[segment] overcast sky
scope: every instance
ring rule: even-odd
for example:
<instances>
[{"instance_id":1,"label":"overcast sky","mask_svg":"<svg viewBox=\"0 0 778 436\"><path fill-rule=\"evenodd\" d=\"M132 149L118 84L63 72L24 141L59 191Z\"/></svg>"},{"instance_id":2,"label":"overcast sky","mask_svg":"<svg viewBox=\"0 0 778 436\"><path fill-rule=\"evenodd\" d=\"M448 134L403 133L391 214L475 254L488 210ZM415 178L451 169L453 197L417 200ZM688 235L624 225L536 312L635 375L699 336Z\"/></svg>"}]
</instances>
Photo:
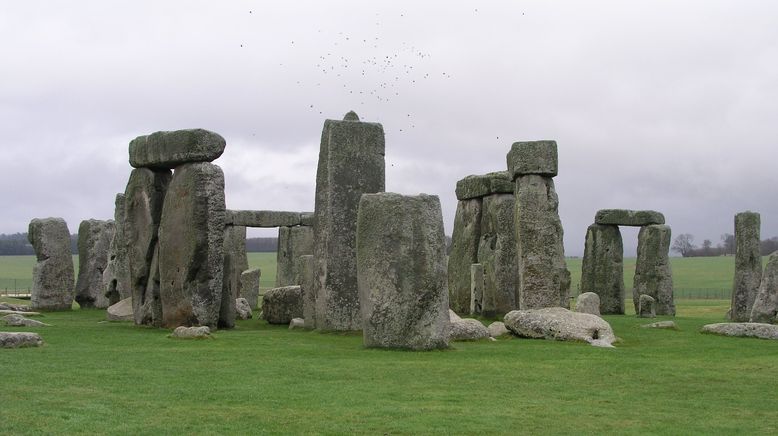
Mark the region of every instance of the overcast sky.
<instances>
[{"instance_id":1,"label":"overcast sky","mask_svg":"<svg viewBox=\"0 0 778 436\"><path fill-rule=\"evenodd\" d=\"M63 216L74 233L83 218L112 218L114 195L124 190L130 170L127 149L131 138L156 131L200 127L220 133L228 141L224 156L216 161L225 171L228 209L313 210L316 165L322 124L326 118L339 119L352 108L365 121L382 122L386 133L387 190L407 194L425 193L440 195L447 235L451 233L456 202L454 184L463 176L506 169L505 155L515 140L555 139L559 146L559 174L556 178L567 255L582 255L585 231L599 208L655 209L664 213L675 234L692 233L697 243L733 232L733 214L748 209L762 213L762 238L778 235L778 1L579 1L400 2L94 1L63 2L26 0L0 2L0 199L0 233L24 232L33 217ZM625 231L625 255L634 256L636 232Z\"/></svg>"}]
</instances>

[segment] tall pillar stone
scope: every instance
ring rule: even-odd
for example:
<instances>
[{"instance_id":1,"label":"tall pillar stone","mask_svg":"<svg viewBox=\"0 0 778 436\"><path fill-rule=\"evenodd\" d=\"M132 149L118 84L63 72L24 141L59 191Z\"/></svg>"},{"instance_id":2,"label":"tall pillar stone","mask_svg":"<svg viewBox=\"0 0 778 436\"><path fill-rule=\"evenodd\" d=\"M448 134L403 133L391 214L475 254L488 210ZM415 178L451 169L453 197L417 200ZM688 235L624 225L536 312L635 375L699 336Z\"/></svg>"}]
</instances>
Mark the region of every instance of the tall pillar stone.
<instances>
[{"instance_id":1,"label":"tall pillar stone","mask_svg":"<svg viewBox=\"0 0 778 436\"><path fill-rule=\"evenodd\" d=\"M248 264L246 252L246 227L242 226L226 226L224 230L224 257L222 287L220 311L218 325L219 328L234 328L236 309L235 311L236 300L241 294L241 274L248 269Z\"/></svg>"},{"instance_id":2,"label":"tall pillar stone","mask_svg":"<svg viewBox=\"0 0 778 436\"><path fill-rule=\"evenodd\" d=\"M357 247L358 278L364 343L367 347L393 348L417 350L444 348L448 346L449 308L445 261L445 241L440 203L437 196L406 196L390 193L363 195L359 209Z\"/></svg>"},{"instance_id":3,"label":"tall pillar stone","mask_svg":"<svg viewBox=\"0 0 778 436\"><path fill-rule=\"evenodd\" d=\"M308 329L314 329L316 326L315 319L316 315L315 310L316 297L314 293L314 271L315 265L313 255L302 255L297 258L297 277L296 281L299 285L301 289L303 301L303 311L304 327Z\"/></svg>"},{"instance_id":4,"label":"tall pillar stone","mask_svg":"<svg viewBox=\"0 0 778 436\"><path fill-rule=\"evenodd\" d=\"M748 211L736 214L735 219L735 272L732 291L730 315L730 319L735 322L747 322L750 318L753 305L760 286L762 275L762 266L760 250L760 214Z\"/></svg>"},{"instance_id":5,"label":"tall pillar stone","mask_svg":"<svg viewBox=\"0 0 778 436\"><path fill-rule=\"evenodd\" d=\"M484 269L483 265L479 263L471 264L470 271L471 282L470 285L471 294L470 311L469 310L470 315L482 315L484 288Z\"/></svg>"},{"instance_id":6,"label":"tall pillar stone","mask_svg":"<svg viewBox=\"0 0 778 436\"><path fill-rule=\"evenodd\" d=\"M591 224L587 230L584 254L582 264L582 273L580 287L581 293L590 292L596 293L599 298L599 314L624 314L625 308L624 304L625 297L623 267L623 242L619 228L615 225L609 225Z\"/></svg>"},{"instance_id":7,"label":"tall pillar stone","mask_svg":"<svg viewBox=\"0 0 778 436\"><path fill-rule=\"evenodd\" d=\"M776 315L778 314L778 250L770 255L762 277L761 284L753 305L750 317L750 322L767 323L773 323L777 321Z\"/></svg>"},{"instance_id":8,"label":"tall pillar stone","mask_svg":"<svg viewBox=\"0 0 778 436\"><path fill-rule=\"evenodd\" d=\"M339 331L356 330L361 328L357 282L356 253L356 226L359 203L361 194L383 192L385 188L385 146L384 133L381 124L361 122L355 112L349 112L342 121L326 120L323 129L317 170L314 225L314 255L316 266L314 287L316 296L316 321L318 329Z\"/></svg>"},{"instance_id":9,"label":"tall pillar stone","mask_svg":"<svg viewBox=\"0 0 778 436\"><path fill-rule=\"evenodd\" d=\"M81 221L78 232L79 272L76 284L75 299L82 308L108 308L110 302L103 289L103 274L107 267L109 256L109 248L115 232L115 222L90 219Z\"/></svg>"},{"instance_id":10,"label":"tall pillar stone","mask_svg":"<svg viewBox=\"0 0 778 436\"><path fill-rule=\"evenodd\" d=\"M279 227L278 241L277 262L276 287L280 287L301 284L296 282L298 276L297 265L297 261L300 256L313 254L313 247L314 241L313 228L308 226L295 226L293 227Z\"/></svg>"},{"instance_id":11,"label":"tall pillar stone","mask_svg":"<svg viewBox=\"0 0 778 436\"><path fill-rule=\"evenodd\" d=\"M160 294L162 305L162 324L166 327L175 327L183 325L204 325L213 328L217 327L220 315L223 280L224 256L224 234L226 214L224 191L224 175L219 166L206 162L184 164L176 167L162 209L162 217L159 229L159 244Z\"/></svg>"},{"instance_id":12,"label":"tall pillar stone","mask_svg":"<svg viewBox=\"0 0 778 436\"><path fill-rule=\"evenodd\" d=\"M514 224L515 198L513 194L493 194L483 198L483 207L481 227L481 234L478 252L478 262L484 266L484 289L482 315L489 317L505 314L518 308L517 299L519 291L516 235Z\"/></svg>"},{"instance_id":13,"label":"tall pillar stone","mask_svg":"<svg viewBox=\"0 0 778 436\"><path fill-rule=\"evenodd\" d=\"M28 230L28 239L32 245L36 255L36 262L33 268L33 278L31 290L31 309L36 310L52 311L59 310L70 310L74 297L74 267L70 247L70 234L65 221L61 218L49 218L39 219L35 218L30 222Z\"/></svg>"},{"instance_id":14,"label":"tall pillar stone","mask_svg":"<svg viewBox=\"0 0 778 436\"><path fill-rule=\"evenodd\" d=\"M636 266L633 289L633 301L636 313L640 313L639 302L640 296L644 294L652 297L655 301L656 315L675 315L675 308L673 296L673 285L671 268L669 260L669 252L671 240L671 228L666 225L648 225L641 227L638 237L638 244Z\"/></svg>"},{"instance_id":15,"label":"tall pillar stone","mask_svg":"<svg viewBox=\"0 0 778 436\"><path fill-rule=\"evenodd\" d=\"M471 282L470 265L478 263L478 251L480 240L482 209L482 201L480 197L475 199L460 200L457 205L453 226L451 248L448 261L447 272L450 304L453 311L459 314L464 314L469 312L471 300ZM479 311L481 301L479 297Z\"/></svg>"},{"instance_id":16,"label":"tall pillar stone","mask_svg":"<svg viewBox=\"0 0 778 436\"><path fill-rule=\"evenodd\" d=\"M109 304L114 304L124 299L131 297L131 284L129 274L129 269L127 256L128 244L125 234L126 211L125 210L125 197L123 193L116 194L114 216L115 228L114 235L110 243L108 261L106 268L103 274L103 289L105 297L109 299Z\"/></svg>"}]
</instances>

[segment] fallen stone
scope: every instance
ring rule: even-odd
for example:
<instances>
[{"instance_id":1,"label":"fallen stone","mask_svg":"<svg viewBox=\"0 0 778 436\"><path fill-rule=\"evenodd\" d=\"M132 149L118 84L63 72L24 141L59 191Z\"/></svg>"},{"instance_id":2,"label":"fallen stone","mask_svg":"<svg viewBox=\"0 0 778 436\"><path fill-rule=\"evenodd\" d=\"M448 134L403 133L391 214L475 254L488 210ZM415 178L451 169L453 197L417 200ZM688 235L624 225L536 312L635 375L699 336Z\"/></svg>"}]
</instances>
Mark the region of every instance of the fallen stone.
<instances>
[{"instance_id":1,"label":"fallen stone","mask_svg":"<svg viewBox=\"0 0 778 436\"><path fill-rule=\"evenodd\" d=\"M482 199L477 199L458 201L455 214L451 244L447 268L449 299L451 307L457 313L470 313L472 292L471 285L471 265L478 263L478 251L480 238L482 211ZM480 294L478 301L479 307L475 313L480 313Z\"/></svg>"},{"instance_id":2,"label":"fallen stone","mask_svg":"<svg viewBox=\"0 0 778 436\"><path fill-rule=\"evenodd\" d=\"M572 312L566 309L557 307L538 309L512 311L505 316L504 321L506 327L515 334L521 337L568 341L583 341L595 346L612 347L612 343L617 340L611 327L608 323L598 316L584 313Z\"/></svg>"},{"instance_id":3,"label":"fallen stone","mask_svg":"<svg viewBox=\"0 0 778 436\"><path fill-rule=\"evenodd\" d=\"M778 252L775 252L770 255L761 280L761 284L753 305L750 318L750 322L763 323L771 323L777 321L778 307Z\"/></svg>"},{"instance_id":4,"label":"fallen stone","mask_svg":"<svg viewBox=\"0 0 778 436\"><path fill-rule=\"evenodd\" d=\"M455 322L460 320L463 319L452 310L450 308L448 312L449 314L449 321L451 322Z\"/></svg>"},{"instance_id":5,"label":"fallen stone","mask_svg":"<svg viewBox=\"0 0 778 436\"><path fill-rule=\"evenodd\" d=\"M663 225L649 225L641 227L638 237L638 247L633 286L633 301L636 313L640 313L639 306L639 295L644 294L651 296L655 301L655 314L660 315L675 315L675 308L673 296L673 282L669 256L671 237L671 230L669 226Z\"/></svg>"},{"instance_id":6,"label":"fallen stone","mask_svg":"<svg viewBox=\"0 0 778 436\"><path fill-rule=\"evenodd\" d=\"M241 296L246 299L252 309L257 308L258 302L260 278L261 278L261 270L258 268L245 271L241 274Z\"/></svg>"},{"instance_id":7,"label":"fallen stone","mask_svg":"<svg viewBox=\"0 0 778 436\"><path fill-rule=\"evenodd\" d=\"M106 295L103 285L103 275L108 265L110 245L115 233L115 225L113 220L106 221L92 219L81 221L78 232L79 269L75 291L75 299L81 308L107 308L110 304L109 299Z\"/></svg>"},{"instance_id":8,"label":"fallen stone","mask_svg":"<svg viewBox=\"0 0 778 436\"><path fill-rule=\"evenodd\" d=\"M302 293L300 286L287 286L268 290L263 296L262 311L262 318L266 320L269 324L289 324L293 318L301 318L303 314Z\"/></svg>"},{"instance_id":9,"label":"fallen stone","mask_svg":"<svg viewBox=\"0 0 778 436\"><path fill-rule=\"evenodd\" d=\"M640 227L648 225L659 224L665 224L665 216L660 212L649 210L606 209L597 211L595 218L595 224L602 225L631 226L636 226Z\"/></svg>"},{"instance_id":10,"label":"fallen stone","mask_svg":"<svg viewBox=\"0 0 778 436\"><path fill-rule=\"evenodd\" d=\"M128 297L108 307L107 312L107 321L133 321L134 319L133 306L132 301L132 297Z\"/></svg>"},{"instance_id":11,"label":"fallen stone","mask_svg":"<svg viewBox=\"0 0 778 436\"><path fill-rule=\"evenodd\" d=\"M495 338L510 334L510 332L507 328L504 323L499 321L495 321L487 327L489 334L492 338Z\"/></svg>"},{"instance_id":12,"label":"fallen stone","mask_svg":"<svg viewBox=\"0 0 778 436\"><path fill-rule=\"evenodd\" d=\"M507 171L489 173L484 175L470 175L458 181L456 185L455 193L458 200L465 200L483 197L493 194L500 194L504 193L511 194L513 193L514 186L510 177Z\"/></svg>"},{"instance_id":13,"label":"fallen stone","mask_svg":"<svg viewBox=\"0 0 778 436\"><path fill-rule=\"evenodd\" d=\"M480 313L484 316L491 317L502 315L518 307L519 280L516 235L514 223L515 198L513 194L495 194L483 198L480 238L477 258L479 263L483 265L483 274L484 280Z\"/></svg>"},{"instance_id":14,"label":"fallen stone","mask_svg":"<svg viewBox=\"0 0 778 436\"><path fill-rule=\"evenodd\" d=\"M201 339L212 338L210 328L207 326L192 326L194 327L178 326L173 332L170 336L171 338L188 339Z\"/></svg>"},{"instance_id":15,"label":"fallen stone","mask_svg":"<svg viewBox=\"0 0 778 436\"><path fill-rule=\"evenodd\" d=\"M251 319L253 315L252 310L248 302L245 298L237 298L235 302L235 306L236 314L237 318L244 320Z\"/></svg>"},{"instance_id":16,"label":"fallen stone","mask_svg":"<svg viewBox=\"0 0 778 436\"><path fill-rule=\"evenodd\" d=\"M4 322L8 326L15 326L38 327L50 326L52 325L35 320L28 319L21 315L17 314L11 314L3 317Z\"/></svg>"},{"instance_id":17,"label":"fallen stone","mask_svg":"<svg viewBox=\"0 0 778 436\"><path fill-rule=\"evenodd\" d=\"M271 210L228 210L225 224L240 226L259 228L268 228L297 226L302 224L302 215L311 215L310 212L271 211Z\"/></svg>"},{"instance_id":18,"label":"fallen stone","mask_svg":"<svg viewBox=\"0 0 778 436\"><path fill-rule=\"evenodd\" d=\"M478 320L469 318L465 318L458 321L450 322L449 341L475 340L483 339L491 337L488 329Z\"/></svg>"},{"instance_id":19,"label":"fallen stone","mask_svg":"<svg viewBox=\"0 0 778 436\"><path fill-rule=\"evenodd\" d=\"M625 294L623 272L623 247L622 238L618 226L593 224L587 228L585 248L582 264L582 273L580 285L581 292L594 292L598 294L600 307L597 314L624 314Z\"/></svg>"},{"instance_id":20,"label":"fallen stone","mask_svg":"<svg viewBox=\"0 0 778 436\"><path fill-rule=\"evenodd\" d=\"M0 315L11 315L32 316L40 316L43 315L39 312L22 311L10 310L0 309Z\"/></svg>"},{"instance_id":21,"label":"fallen stone","mask_svg":"<svg viewBox=\"0 0 778 436\"><path fill-rule=\"evenodd\" d=\"M300 329L306 328L305 327L305 320L301 318L294 318L290 321L289 326L289 330Z\"/></svg>"},{"instance_id":22,"label":"fallen stone","mask_svg":"<svg viewBox=\"0 0 778 436\"><path fill-rule=\"evenodd\" d=\"M41 337L37 333L25 332L0 332L0 348L11 348L34 347L42 346L44 343Z\"/></svg>"},{"instance_id":23,"label":"fallen stone","mask_svg":"<svg viewBox=\"0 0 778 436\"><path fill-rule=\"evenodd\" d=\"M641 325L641 329L642 328L667 329L678 330L678 328L674 321L662 321L658 322Z\"/></svg>"},{"instance_id":24,"label":"fallen stone","mask_svg":"<svg viewBox=\"0 0 778 436\"><path fill-rule=\"evenodd\" d=\"M519 176L530 175L537 175L545 177L555 177L558 172L558 166L557 145L555 141L545 140L543 141L517 142L513 144L511 149L507 156L507 165L509 174L514 181Z\"/></svg>"},{"instance_id":25,"label":"fallen stone","mask_svg":"<svg viewBox=\"0 0 778 436\"><path fill-rule=\"evenodd\" d=\"M778 340L778 325L762 323L717 323L703 326L701 330L704 333L709 333L727 336L742 337L752 337L756 338Z\"/></svg>"},{"instance_id":26,"label":"fallen stone","mask_svg":"<svg viewBox=\"0 0 778 436\"><path fill-rule=\"evenodd\" d=\"M575 311L579 313L586 313L598 316L600 316L600 299L597 293L591 292L586 292L581 294L577 297Z\"/></svg>"},{"instance_id":27,"label":"fallen stone","mask_svg":"<svg viewBox=\"0 0 778 436\"><path fill-rule=\"evenodd\" d=\"M315 320L316 314L316 297L314 291L314 275L315 263L313 255L302 255L297 258L297 267L296 265L297 277L296 281L299 283L303 297L303 316L305 328L312 329L316 328L316 324Z\"/></svg>"},{"instance_id":28,"label":"fallen stone","mask_svg":"<svg viewBox=\"0 0 778 436\"><path fill-rule=\"evenodd\" d=\"M161 131L138 137L130 142L129 149L129 157L130 165L136 168L167 169L172 169L182 164L196 162L210 162L222 155L227 142L219 134L202 129L187 129L174 131Z\"/></svg>"},{"instance_id":29,"label":"fallen stone","mask_svg":"<svg viewBox=\"0 0 778 436\"><path fill-rule=\"evenodd\" d=\"M31 307L35 310L70 310L74 299L74 267L70 249L70 234L63 218L46 218L44 219L34 219L29 223L28 238L36 254L37 261L33 268L33 278L31 290Z\"/></svg>"},{"instance_id":30,"label":"fallen stone","mask_svg":"<svg viewBox=\"0 0 778 436\"><path fill-rule=\"evenodd\" d=\"M651 296L644 294L640 294L638 301L638 307L636 312L638 317L645 318L652 318L656 317L655 304L655 299Z\"/></svg>"},{"instance_id":31,"label":"fallen stone","mask_svg":"<svg viewBox=\"0 0 778 436\"><path fill-rule=\"evenodd\" d=\"M302 226L296 226L294 227L279 227L278 232L277 268L276 279L276 287L296 285L301 285L296 281L298 277L297 264L298 257L305 255L312 255L314 238L312 227Z\"/></svg>"},{"instance_id":32,"label":"fallen stone","mask_svg":"<svg viewBox=\"0 0 778 436\"><path fill-rule=\"evenodd\" d=\"M0 302L0 310L6 310L22 312L28 312L32 311L29 305L19 305L8 303L6 303Z\"/></svg>"},{"instance_id":33,"label":"fallen stone","mask_svg":"<svg viewBox=\"0 0 778 436\"><path fill-rule=\"evenodd\" d=\"M755 299L760 287L762 272L762 261L760 251L761 246L760 237L760 214L752 212L742 212L735 215L735 270L731 300L730 320L737 322L745 322L750 319Z\"/></svg>"}]
</instances>

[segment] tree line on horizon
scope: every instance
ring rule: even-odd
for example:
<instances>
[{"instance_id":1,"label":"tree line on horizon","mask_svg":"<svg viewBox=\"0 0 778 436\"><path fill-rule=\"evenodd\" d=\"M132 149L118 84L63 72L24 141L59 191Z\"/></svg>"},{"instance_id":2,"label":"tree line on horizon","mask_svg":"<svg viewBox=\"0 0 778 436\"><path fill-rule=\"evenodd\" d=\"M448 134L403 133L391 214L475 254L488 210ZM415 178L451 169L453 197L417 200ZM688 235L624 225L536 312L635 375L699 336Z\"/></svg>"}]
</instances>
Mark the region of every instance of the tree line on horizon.
<instances>
[{"instance_id":1,"label":"tree line on horizon","mask_svg":"<svg viewBox=\"0 0 778 436\"><path fill-rule=\"evenodd\" d=\"M705 257L735 255L735 238L733 234L726 233L720 236L720 241L714 246L711 240L705 239L700 247L694 244L694 235L687 233L678 235L674 240L670 249L684 257ZM760 241L760 255L766 256L778 250L778 235L770 238Z\"/></svg>"}]
</instances>

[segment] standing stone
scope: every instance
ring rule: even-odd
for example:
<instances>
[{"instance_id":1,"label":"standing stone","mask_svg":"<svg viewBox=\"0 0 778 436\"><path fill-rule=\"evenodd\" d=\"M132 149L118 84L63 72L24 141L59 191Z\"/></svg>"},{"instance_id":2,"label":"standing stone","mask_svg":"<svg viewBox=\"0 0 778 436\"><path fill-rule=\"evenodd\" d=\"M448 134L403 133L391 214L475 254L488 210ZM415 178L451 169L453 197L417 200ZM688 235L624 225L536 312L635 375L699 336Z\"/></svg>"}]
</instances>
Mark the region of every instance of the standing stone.
<instances>
[{"instance_id":1,"label":"standing stone","mask_svg":"<svg viewBox=\"0 0 778 436\"><path fill-rule=\"evenodd\" d=\"M243 320L251 319L253 316L251 307L248 302L245 298L237 298L234 305L236 312L237 317Z\"/></svg>"},{"instance_id":2,"label":"standing stone","mask_svg":"<svg viewBox=\"0 0 778 436\"><path fill-rule=\"evenodd\" d=\"M454 220L451 247L448 263L447 272L451 309L458 313L468 313L471 306L471 283L470 266L478 262L478 251L481 235L482 201L479 197L475 199L463 200L458 202ZM479 313L481 300L479 295Z\"/></svg>"},{"instance_id":3,"label":"standing stone","mask_svg":"<svg viewBox=\"0 0 778 436\"><path fill-rule=\"evenodd\" d=\"M512 194L496 194L483 197L480 239L478 251L478 262L484 266L484 281L482 307L481 312L483 316L492 317L498 315L503 315L517 308L518 282L518 269L516 251L516 235L514 227L514 219L515 199Z\"/></svg>"},{"instance_id":4,"label":"standing stone","mask_svg":"<svg viewBox=\"0 0 778 436\"><path fill-rule=\"evenodd\" d=\"M599 316L601 315L600 309L601 303L599 296L593 292L584 292L577 297L575 311L581 313L586 313Z\"/></svg>"},{"instance_id":5,"label":"standing stone","mask_svg":"<svg viewBox=\"0 0 778 436\"><path fill-rule=\"evenodd\" d=\"M159 260L163 326L198 325L216 327L219 319L222 293L224 260L224 237L225 219L224 174L218 166L208 163L192 163L182 165L176 168L163 206L161 223L159 229Z\"/></svg>"},{"instance_id":6,"label":"standing stone","mask_svg":"<svg viewBox=\"0 0 778 436\"><path fill-rule=\"evenodd\" d=\"M315 310L316 297L314 293L314 273L315 265L313 255L303 255L298 257L296 269L297 273L297 281L301 289L303 301L303 311L304 327L308 329L312 329L316 327L315 319L316 315Z\"/></svg>"},{"instance_id":7,"label":"standing stone","mask_svg":"<svg viewBox=\"0 0 778 436\"><path fill-rule=\"evenodd\" d=\"M258 268L250 269L241 273L241 296L246 299L252 309L257 308L260 285L261 270Z\"/></svg>"},{"instance_id":8,"label":"standing stone","mask_svg":"<svg viewBox=\"0 0 778 436\"><path fill-rule=\"evenodd\" d=\"M159 292L159 275L157 254L158 250L158 232L162 211L162 207L171 177L171 172L167 170L157 172L144 168L139 168L131 172L125 192L125 221L124 230L127 243L127 261L135 323L139 325L161 325L162 310Z\"/></svg>"},{"instance_id":9,"label":"standing stone","mask_svg":"<svg viewBox=\"0 0 778 436\"><path fill-rule=\"evenodd\" d=\"M591 224L587 230L585 248L582 264L582 273L580 286L581 292L594 292L599 296L600 306L598 311L602 314L624 314L624 304L625 296L623 270L623 244L621 234L618 227L614 225L607 225Z\"/></svg>"},{"instance_id":10,"label":"standing stone","mask_svg":"<svg viewBox=\"0 0 778 436\"><path fill-rule=\"evenodd\" d=\"M313 228L306 226L296 226L294 227L279 227L277 259L277 265L276 286L278 287L301 284L296 282L298 274L297 267L297 260L300 256L313 254L313 243L314 241Z\"/></svg>"},{"instance_id":11,"label":"standing stone","mask_svg":"<svg viewBox=\"0 0 778 436\"><path fill-rule=\"evenodd\" d=\"M778 321L775 314L778 314L778 251L770 255L761 280L761 284L751 311L750 322L763 323L772 323Z\"/></svg>"},{"instance_id":12,"label":"standing stone","mask_svg":"<svg viewBox=\"0 0 778 436\"><path fill-rule=\"evenodd\" d=\"M429 195L407 196L392 193L364 194L360 203L357 228L357 267L364 343L366 347L396 348L420 350L448 347L449 304L446 279L445 244L441 207L438 197Z\"/></svg>"},{"instance_id":13,"label":"standing stone","mask_svg":"<svg viewBox=\"0 0 778 436\"><path fill-rule=\"evenodd\" d=\"M248 264L246 252L246 227L240 226L226 226L224 232L224 257L221 301L218 328L233 328L235 324L236 307L235 308L236 300L242 294L240 289L242 272L248 269Z\"/></svg>"},{"instance_id":14,"label":"standing stone","mask_svg":"<svg viewBox=\"0 0 778 436\"><path fill-rule=\"evenodd\" d=\"M470 287L471 291L470 314L473 315L478 315L482 314L483 307L484 287L484 268L482 264L477 263L471 265L470 269L471 283Z\"/></svg>"},{"instance_id":15,"label":"standing stone","mask_svg":"<svg viewBox=\"0 0 778 436\"><path fill-rule=\"evenodd\" d=\"M289 324L293 318L302 318L303 306L302 294L300 286L285 286L287 287L274 288L269 290L263 295L262 312L261 317L266 320L269 324Z\"/></svg>"},{"instance_id":16,"label":"standing stone","mask_svg":"<svg viewBox=\"0 0 778 436\"><path fill-rule=\"evenodd\" d=\"M633 299L636 313L640 313L639 304L640 295L645 294L655 299L656 315L675 315L675 309L673 297L673 284L671 268L669 260L669 253L671 237L671 228L666 225L649 225L641 228L638 237L638 245L636 267L634 278Z\"/></svg>"},{"instance_id":17,"label":"standing stone","mask_svg":"<svg viewBox=\"0 0 778 436\"><path fill-rule=\"evenodd\" d=\"M70 234L64 220L60 218L51 218L39 219L35 218L29 223L28 238L36 254L37 261L33 269L33 280L31 290L31 309L36 310L70 310L74 297L74 267L70 249Z\"/></svg>"},{"instance_id":18,"label":"standing stone","mask_svg":"<svg viewBox=\"0 0 778 436\"><path fill-rule=\"evenodd\" d=\"M108 264L110 243L114 236L115 228L114 221L104 221L91 219L82 221L79 227L78 236L79 270L76 286L75 299L82 308L107 308L110 304L110 299L106 297L103 285L103 274Z\"/></svg>"},{"instance_id":19,"label":"standing stone","mask_svg":"<svg viewBox=\"0 0 778 436\"><path fill-rule=\"evenodd\" d=\"M154 169L172 169L184 163L199 162L210 162L218 158L224 151L226 144L224 138L217 134L203 129L188 129L173 131L161 131L138 137L129 143L129 158L131 166L137 168L146 167Z\"/></svg>"},{"instance_id":20,"label":"standing stone","mask_svg":"<svg viewBox=\"0 0 778 436\"><path fill-rule=\"evenodd\" d=\"M128 242L126 238L124 229L126 220L125 201L124 193L116 194L114 215L115 229L110 245L107 265L102 278L102 285L105 296L111 305L115 304L120 301L131 297L131 286L127 256Z\"/></svg>"},{"instance_id":21,"label":"standing stone","mask_svg":"<svg viewBox=\"0 0 778 436\"><path fill-rule=\"evenodd\" d=\"M380 124L361 122L354 112L349 112L342 121L326 120L323 128L316 181L314 236L314 253L316 265L315 282L317 328L324 330L346 331L360 329L360 318L356 260L356 227L358 206L362 194L383 192L385 188L385 145L383 128Z\"/></svg>"},{"instance_id":22,"label":"standing stone","mask_svg":"<svg viewBox=\"0 0 778 436\"><path fill-rule=\"evenodd\" d=\"M762 268L760 249L760 214L752 212L742 212L735 215L735 273L731 301L730 320L737 322L744 322L750 319L753 304L760 287Z\"/></svg>"}]
</instances>

